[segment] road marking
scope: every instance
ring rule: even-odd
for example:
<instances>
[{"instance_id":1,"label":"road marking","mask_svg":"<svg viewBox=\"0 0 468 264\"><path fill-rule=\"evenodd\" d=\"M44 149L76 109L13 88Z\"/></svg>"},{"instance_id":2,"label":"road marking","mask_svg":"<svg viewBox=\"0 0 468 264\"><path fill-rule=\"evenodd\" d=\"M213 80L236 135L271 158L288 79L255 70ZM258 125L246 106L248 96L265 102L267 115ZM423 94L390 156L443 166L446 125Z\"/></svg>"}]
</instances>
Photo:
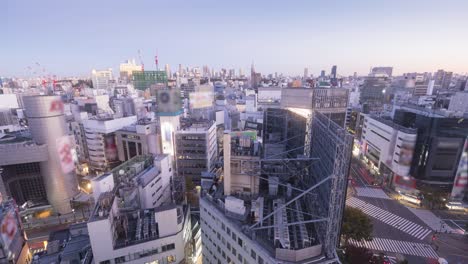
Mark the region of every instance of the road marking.
<instances>
[{"instance_id":1,"label":"road marking","mask_svg":"<svg viewBox=\"0 0 468 264\"><path fill-rule=\"evenodd\" d=\"M449 226L445 222L430 211L429 210L412 208L411 207L407 207L412 213L420 219L433 230L436 231L442 232L455 233L454 232L463 234L464 230L459 226L454 223L456 226L460 228L460 230L455 230Z\"/></svg>"},{"instance_id":2,"label":"road marking","mask_svg":"<svg viewBox=\"0 0 468 264\"><path fill-rule=\"evenodd\" d=\"M406 241L396 240L381 238L373 238L373 241L363 241L359 242L352 240L348 241L352 244L356 246L363 247L373 250L397 253L435 259L438 259L438 255L430 245L422 243L418 243Z\"/></svg>"},{"instance_id":3,"label":"road marking","mask_svg":"<svg viewBox=\"0 0 468 264\"><path fill-rule=\"evenodd\" d=\"M453 224L457 226L463 233L462 234L466 233L465 232L465 229L464 229L457 224L452 220L450 220Z\"/></svg>"},{"instance_id":4,"label":"road marking","mask_svg":"<svg viewBox=\"0 0 468 264\"><path fill-rule=\"evenodd\" d=\"M346 205L362 210L366 214L391 226L418 239L422 240L433 231L418 224L397 215L354 197L352 197L346 200Z\"/></svg>"},{"instance_id":5,"label":"road marking","mask_svg":"<svg viewBox=\"0 0 468 264\"><path fill-rule=\"evenodd\" d=\"M375 198L386 199L391 199L382 189L374 188L370 188L356 187L357 195L358 196Z\"/></svg>"}]
</instances>

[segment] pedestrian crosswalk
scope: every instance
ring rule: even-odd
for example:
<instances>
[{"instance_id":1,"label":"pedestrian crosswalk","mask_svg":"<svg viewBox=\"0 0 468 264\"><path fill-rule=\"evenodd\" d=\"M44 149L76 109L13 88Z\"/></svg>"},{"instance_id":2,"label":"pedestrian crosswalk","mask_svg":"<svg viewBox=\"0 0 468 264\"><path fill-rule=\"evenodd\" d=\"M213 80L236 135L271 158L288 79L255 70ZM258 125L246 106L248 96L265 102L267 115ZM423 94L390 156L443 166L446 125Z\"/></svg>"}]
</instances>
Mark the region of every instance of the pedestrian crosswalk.
<instances>
[{"instance_id":1,"label":"pedestrian crosswalk","mask_svg":"<svg viewBox=\"0 0 468 264\"><path fill-rule=\"evenodd\" d=\"M363 240L364 241L358 242L353 240L349 240L350 244L361 247L367 248L372 250L397 253L416 256L438 259L438 255L431 246L427 244L396 240L381 238L373 238L372 242Z\"/></svg>"},{"instance_id":2,"label":"pedestrian crosswalk","mask_svg":"<svg viewBox=\"0 0 468 264\"><path fill-rule=\"evenodd\" d=\"M357 196L366 197L376 198L385 199L391 199L382 189L376 188L371 188L355 187L357 194Z\"/></svg>"},{"instance_id":3,"label":"pedestrian crosswalk","mask_svg":"<svg viewBox=\"0 0 468 264\"><path fill-rule=\"evenodd\" d=\"M422 240L433 231L427 228L394 214L380 208L371 204L354 197L352 197L347 200L346 204L349 206L360 209L366 214L389 225L406 233L418 239Z\"/></svg>"},{"instance_id":4,"label":"pedestrian crosswalk","mask_svg":"<svg viewBox=\"0 0 468 264\"><path fill-rule=\"evenodd\" d=\"M441 232L453 233L454 231L453 229L444 222L438 217L428 210L412 208L407 206L408 210L409 210L419 218L433 230Z\"/></svg>"}]
</instances>

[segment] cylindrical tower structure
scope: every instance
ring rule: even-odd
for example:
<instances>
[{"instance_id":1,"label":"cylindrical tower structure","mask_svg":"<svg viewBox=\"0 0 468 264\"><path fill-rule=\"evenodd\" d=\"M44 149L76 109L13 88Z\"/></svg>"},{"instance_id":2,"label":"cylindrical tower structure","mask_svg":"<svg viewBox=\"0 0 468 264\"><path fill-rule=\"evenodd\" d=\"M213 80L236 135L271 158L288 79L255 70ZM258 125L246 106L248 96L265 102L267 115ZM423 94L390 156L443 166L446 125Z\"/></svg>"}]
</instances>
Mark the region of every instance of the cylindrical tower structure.
<instances>
[{"instance_id":1,"label":"cylindrical tower structure","mask_svg":"<svg viewBox=\"0 0 468 264\"><path fill-rule=\"evenodd\" d=\"M25 110L28 121L29 128L33 139L37 144L46 144L48 149L48 160L40 163L41 172L46 190L48 201L54 208L58 212L62 214L70 213L72 211L70 203L70 199L78 193L78 184L74 168L74 165L70 150L72 146L68 137L64 112L63 102L59 96L27 96L23 98Z\"/></svg>"}]
</instances>

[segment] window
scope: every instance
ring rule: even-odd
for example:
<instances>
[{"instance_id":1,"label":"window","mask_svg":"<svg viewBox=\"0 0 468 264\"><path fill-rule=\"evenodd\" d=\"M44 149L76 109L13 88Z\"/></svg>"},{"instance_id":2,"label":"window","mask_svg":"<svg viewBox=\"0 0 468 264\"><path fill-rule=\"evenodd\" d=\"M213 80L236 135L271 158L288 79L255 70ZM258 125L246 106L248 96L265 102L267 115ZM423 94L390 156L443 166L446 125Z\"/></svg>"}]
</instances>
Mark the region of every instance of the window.
<instances>
[{"instance_id":1,"label":"window","mask_svg":"<svg viewBox=\"0 0 468 264\"><path fill-rule=\"evenodd\" d=\"M236 250L233 246L232 248L232 253L235 257L236 253Z\"/></svg>"},{"instance_id":2,"label":"window","mask_svg":"<svg viewBox=\"0 0 468 264\"><path fill-rule=\"evenodd\" d=\"M114 261L116 264L120 263L124 263L125 261L125 256L120 256L122 257L118 257L114 259Z\"/></svg>"},{"instance_id":3,"label":"window","mask_svg":"<svg viewBox=\"0 0 468 264\"><path fill-rule=\"evenodd\" d=\"M105 260L107 261L101 261L100 264L110 264L110 260Z\"/></svg>"},{"instance_id":4,"label":"window","mask_svg":"<svg viewBox=\"0 0 468 264\"><path fill-rule=\"evenodd\" d=\"M227 242L227 249L230 250L231 250L231 246L229 242Z\"/></svg>"},{"instance_id":5,"label":"window","mask_svg":"<svg viewBox=\"0 0 468 264\"><path fill-rule=\"evenodd\" d=\"M258 259L258 264L264 264L264 261L262 257L258 256L258 257L257 261Z\"/></svg>"},{"instance_id":6,"label":"window","mask_svg":"<svg viewBox=\"0 0 468 264\"><path fill-rule=\"evenodd\" d=\"M163 252L175 249L175 244L173 243L171 244L170 244L162 246L162 252Z\"/></svg>"},{"instance_id":7,"label":"window","mask_svg":"<svg viewBox=\"0 0 468 264\"><path fill-rule=\"evenodd\" d=\"M232 236L232 238L235 242L237 239L237 237L235 233L233 231Z\"/></svg>"},{"instance_id":8,"label":"window","mask_svg":"<svg viewBox=\"0 0 468 264\"><path fill-rule=\"evenodd\" d=\"M251 251L251 256L255 261L256 257L256 254L254 250L252 248Z\"/></svg>"},{"instance_id":9,"label":"window","mask_svg":"<svg viewBox=\"0 0 468 264\"><path fill-rule=\"evenodd\" d=\"M222 223L222 228L223 232L225 229L225 225L226 224Z\"/></svg>"},{"instance_id":10,"label":"window","mask_svg":"<svg viewBox=\"0 0 468 264\"><path fill-rule=\"evenodd\" d=\"M242 247L243 247L243 241L239 236L238 240L238 244Z\"/></svg>"},{"instance_id":11,"label":"window","mask_svg":"<svg viewBox=\"0 0 468 264\"><path fill-rule=\"evenodd\" d=\"M241 262L239 263L242 263L242 259L243 259L241 254L239 252L238 256L238 260Z\"/></svg>"},{"instance_id":12,"label":"window","mask_svg":"<svg viewBox=\"0 0 468 264\"><path fill-rule=\"evenodd\" d=\"M231 235L231 231L229 227L226 228L226 233L230 236Z\"/></svg>"}]
</instances>

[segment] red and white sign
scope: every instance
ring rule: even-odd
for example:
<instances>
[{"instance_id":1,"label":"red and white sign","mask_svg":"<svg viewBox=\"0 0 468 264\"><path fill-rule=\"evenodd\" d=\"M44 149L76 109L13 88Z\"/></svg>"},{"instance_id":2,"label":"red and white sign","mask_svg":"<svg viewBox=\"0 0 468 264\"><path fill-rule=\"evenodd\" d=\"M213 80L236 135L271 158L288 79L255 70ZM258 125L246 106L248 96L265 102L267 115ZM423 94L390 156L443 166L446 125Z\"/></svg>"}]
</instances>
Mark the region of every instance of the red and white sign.
<instances>
[{"instance_id":1,"label":"red and white sign","mask_svg":"<svg viewBox=\"0 0 468 264\"><path fill-rule=\"evenodd\" d=\"M59 156L60 161L62 170L65 173L69 173L75 169L75 166L72 153L72 145L69 136L64 136L57 139L56 142L57 151Z\"/></svg>"},{"instance_id":2,"label":"red and white sign","mask_svg":"<svg viewBox=\"0 0 468 264\"><path fill-rule=\"evenodd\" d=\"M51 112L58 112L63 113L64 109L64 105L62 101L60 100L55 100L51 102L49 110Z\"/></svg>"}]
</instances>

